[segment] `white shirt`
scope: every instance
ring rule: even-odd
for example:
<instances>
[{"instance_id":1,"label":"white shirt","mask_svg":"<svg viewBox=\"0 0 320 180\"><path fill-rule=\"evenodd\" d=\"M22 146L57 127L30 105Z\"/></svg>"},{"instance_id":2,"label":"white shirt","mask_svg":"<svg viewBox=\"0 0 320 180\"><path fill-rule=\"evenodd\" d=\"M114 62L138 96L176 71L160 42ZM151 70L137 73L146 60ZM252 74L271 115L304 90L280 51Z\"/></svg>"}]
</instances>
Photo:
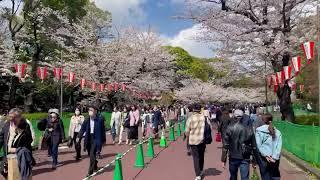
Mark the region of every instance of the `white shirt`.
<instances>
[{"instance_id":1,"label":"white shirt","mask_svg":"<svg viewBox=\"0 0 320 180\"><path fill-rule=\"evenodd\" d=\"M181 108L181 116L182 116L186 115L184 113L184 108Z\"/></svg>"},{"instance_id":2,"label":"white shirt","mask_svg":"<svg viewBox=\"0 0 320 180\"><path fill-rule=\"evenodd\" d=\"M94 120L90 118L90 133L93 134L94 134Z\"/></svg>"}]
</instances>

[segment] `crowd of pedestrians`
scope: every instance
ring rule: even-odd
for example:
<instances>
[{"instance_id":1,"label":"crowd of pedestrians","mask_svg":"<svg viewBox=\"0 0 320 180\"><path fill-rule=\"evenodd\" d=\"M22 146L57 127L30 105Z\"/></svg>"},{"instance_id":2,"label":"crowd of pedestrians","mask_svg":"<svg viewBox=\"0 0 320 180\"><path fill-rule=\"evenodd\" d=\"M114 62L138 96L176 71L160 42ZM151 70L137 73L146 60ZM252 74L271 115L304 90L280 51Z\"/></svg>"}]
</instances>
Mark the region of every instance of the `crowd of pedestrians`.
<instances>
[{"instance_id":1,"label":"crowd of pedestrians","mask_svg":"<svg viewBox=\"0 0 320 180\"><path fill-rule=\"evenodd\" d=\"M281 153L282 144L281 133L272 124L272 115L265 113L263 107L255 106L243 106L231 105L227 106L207 105L194 104L192 105L181 105L164 107L160 106L138 106L134 105L121 107L114 107L111 115L110 126L111 141L113 145L122 145L124 139L126 145L132 145L138 143L139 137L144 138L153 137L157 139L161 130L166 128L177 122L185 123L185 134L187 155L192 156L195 170L196 180L202 179L204 175L204 164L206 147L212 143L211 129L217 129L216 138L217 142L217 136L222 136L222 151L221 155L222 167L226 168L227 160L231 180L237 179L239 168L241 180L249 180L250 164L255 168L258 165L262 180L269 180L280 179L279 164ZM94 173L98 168L97 164L98 160L102 158L101 153L103 146L106 142L106 133L105 120L97 106L93 105L88 106L88 115L86 118L78 107L71 118L67 136L64 132L64 125L58 109L49 109L47 118L39 121L37 127L43 134L40 144L40 149L48 149L48 157L52 157L52 169L59 167L58 158L58 148L60 144L66 141L70 149L74 145L76 160L81 160L81 149L83 148L88 154L90 161L88 172L88 176ZM5 176L7 172L6 156L10 154L16 154L18 161L21 177L27 179L31 174L32 167L36 164L32 154L32 148L35 140L34 131L30 121L23 118L21 109L15 108L9 111L7 121L1 126L0 139L0 146L3 147L5 156L0 167L3 175Z\"/></svg>"}]
</instances>

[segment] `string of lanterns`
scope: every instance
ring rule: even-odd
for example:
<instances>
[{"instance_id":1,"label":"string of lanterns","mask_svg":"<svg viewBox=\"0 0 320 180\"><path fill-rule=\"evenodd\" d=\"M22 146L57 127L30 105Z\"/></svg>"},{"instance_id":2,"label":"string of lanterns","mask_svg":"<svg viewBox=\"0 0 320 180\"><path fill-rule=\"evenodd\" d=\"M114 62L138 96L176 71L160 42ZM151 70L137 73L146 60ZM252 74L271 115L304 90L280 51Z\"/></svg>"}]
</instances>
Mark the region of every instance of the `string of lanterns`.
<instances>
[{"instance_id":1,"label":"string of lanterns","mask_svg":"<svg viewBox=\"0 0 320 180\"><path fill-rule=\"evenodd\" d=\"M283 66L282 70L273 74L271 74L267 76L267 80L269 88L271 88L273 84L274 91L275 95L277 91L279 86L279 85L283 84L287 81L289 86L292 90L296 90L297 87L295 81L295 77L297 77L301 71L301 57L299 54L291 59L291 64L287 66ZM301 47L305 56L307 61L307 65L311 63L312 59L314 59L314 51L315 43L312 41L308 41L310 42L305 42L301 44ZM302 83L299 87L300 92L304 92L304 86Z\"/></svg>"},{"instance_id":2,"label":"string of lanterns","mask_svg":"<svg viewBox=\"0 0 320 180\"><path fill-rule=\"evenodd\" d=\"M115 82L106 84L104 83L98 83L82 78L79 81L80 89L83 90L87 88L91 89L93 91L97 91L102 93L107 91L110 92L123 92L128 91L129 95L135 98L145 100L151 100L149 99L155 100L160 98L158 97L153 95L151 92L147 91L144 92L125 83L121 83ZM14 64L15 71L17 76L18 76L19 80L26 78L26 72L28 65L24 63L22 64ZM42 82L48 79L48 68L46 67L38 67L37 72L38 79L39 78ZM53 70L53 77L55 81L59 81L63 79L63 68L58 67L54 67ZM73 72L68 72L66 79L69 84L74 84L76 80L76 74Z\"/></svg>"}]
</instances>

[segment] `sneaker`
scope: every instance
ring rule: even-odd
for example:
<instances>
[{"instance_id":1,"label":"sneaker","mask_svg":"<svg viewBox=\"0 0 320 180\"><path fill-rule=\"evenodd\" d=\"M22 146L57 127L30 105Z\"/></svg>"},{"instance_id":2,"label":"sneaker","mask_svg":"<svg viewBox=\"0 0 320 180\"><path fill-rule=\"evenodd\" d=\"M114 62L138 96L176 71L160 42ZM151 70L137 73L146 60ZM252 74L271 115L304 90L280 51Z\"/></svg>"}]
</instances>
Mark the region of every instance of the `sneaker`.
<instances>
[{"instance_id":1,"label":"sneaker","mask_svg":"<svg viewBox=\"0 0 320 180\"><path fill-rule=\"evenodd\" d=\"M53 170L56 170L57 166L53 164L52 167Z\"/></svg>"},{"instance_id":2,"label":"sneaker","mask_svg":"<svg viewBox=\"0 0 320 180\"><path fill-rule=\"evenodd\" d=\"M201 176L198 176L194 179L197 180L202 180Z\"/></svg>"},{"instance_id":3,"label":"sneaker","mask_svg":"<svg viewBox=\"0 0 320 180\"><path fill-rule=\"evenodd\" d=\"M191 152L188 151L187 154L189 156L191 156Z\"/></svg>"}]
</instances>

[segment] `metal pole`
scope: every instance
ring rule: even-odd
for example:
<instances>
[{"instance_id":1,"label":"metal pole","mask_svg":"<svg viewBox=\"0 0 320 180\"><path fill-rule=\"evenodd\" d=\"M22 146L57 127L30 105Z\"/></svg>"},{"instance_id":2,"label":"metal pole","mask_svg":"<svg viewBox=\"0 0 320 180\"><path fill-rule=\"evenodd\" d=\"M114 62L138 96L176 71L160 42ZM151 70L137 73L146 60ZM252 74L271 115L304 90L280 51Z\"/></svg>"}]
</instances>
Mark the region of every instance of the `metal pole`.
<instances>
[{"instance_id":1,"label":"metal pole","mask_svg":"<svg viewBox=\"0 0 320 180\"><path fill-rule=\"evenodd\" d=\"M60 82L60 114L62 118L63 108L63 73L61 73ZM62 50L61 52L61 56L60 60L61 66L61 72L63 72L63 63L62 54Z\"/></svg>"},{"instance_id":2,"label":"metal pole","mask_svg":"<svg viewBox=\"0 0 320 180\"><path fill-rule=\"evenodd\" d=\"M267 71L267 60L265 57L265 68L264 66L265 70L264 68L265 74L265 97L266 111L268 114L268 86Z\"/></svg>"},{"instance_id":3,"label":"metal pole","mask_svg":"<svg viewBox=\"0 0 320 180\"><path fill-rule=\"evenodd\" d=\"M318 108L319 122L318 126L320 126L320 23L318 20L317 22L317 43L316 48L318 49L317 53L318 65ZM320 3L318 3L317 6L317 14L318 18L316 19L319 19L320 17ZM319 133L318 136L320 136Z\"/></svg>"}]
</instances>

